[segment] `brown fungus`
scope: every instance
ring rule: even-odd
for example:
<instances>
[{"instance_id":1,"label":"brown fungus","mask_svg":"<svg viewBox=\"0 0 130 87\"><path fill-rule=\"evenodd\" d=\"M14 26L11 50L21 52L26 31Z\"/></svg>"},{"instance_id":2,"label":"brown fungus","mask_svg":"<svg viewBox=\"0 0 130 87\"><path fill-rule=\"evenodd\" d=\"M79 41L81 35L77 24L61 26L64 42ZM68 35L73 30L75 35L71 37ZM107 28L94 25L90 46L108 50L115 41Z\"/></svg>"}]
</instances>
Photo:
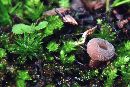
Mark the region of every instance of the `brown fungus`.
<instances>
[{"instance_id":1,"label":"brown fungus","mask_svg":"<svg viewBox=\"0 0 130 87\"><path fill-rule=\"evenodd\" d=\"M94 38L90 40L87 45L87 52L91 58L89 65L91 67L97 67L99 63L106 61L107 61L113 58L115 54L115 49L113 45L106 40L99 38Z\"/></svg>"}]
</instances>

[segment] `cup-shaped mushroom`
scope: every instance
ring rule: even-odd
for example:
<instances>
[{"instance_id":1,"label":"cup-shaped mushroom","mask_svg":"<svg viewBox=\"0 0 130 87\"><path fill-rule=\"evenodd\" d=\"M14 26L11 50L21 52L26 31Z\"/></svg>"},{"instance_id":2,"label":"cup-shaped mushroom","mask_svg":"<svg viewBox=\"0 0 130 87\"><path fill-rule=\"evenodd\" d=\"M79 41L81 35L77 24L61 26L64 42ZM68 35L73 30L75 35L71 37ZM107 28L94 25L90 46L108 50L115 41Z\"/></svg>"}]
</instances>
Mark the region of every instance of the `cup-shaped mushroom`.
<instances>
[{"instance_id":1,"label":"cup-shaped mushroom","mask_svg":"<svg viewBox=\"0 0 130 87\"><path fill-rule=\"evenodd\" d=\"M98 65L93 63L95 62L96 63L98 61L99 62L103 61L101 62L106 61L107 61L114 57L115 53L115 49L113 45L106 40L99 38L94 38L90 40L87 45L87 52L91 58L90 62L89 66L90 64L90 67L92 67L96 65Z\"/></svg>"}]
</instances>

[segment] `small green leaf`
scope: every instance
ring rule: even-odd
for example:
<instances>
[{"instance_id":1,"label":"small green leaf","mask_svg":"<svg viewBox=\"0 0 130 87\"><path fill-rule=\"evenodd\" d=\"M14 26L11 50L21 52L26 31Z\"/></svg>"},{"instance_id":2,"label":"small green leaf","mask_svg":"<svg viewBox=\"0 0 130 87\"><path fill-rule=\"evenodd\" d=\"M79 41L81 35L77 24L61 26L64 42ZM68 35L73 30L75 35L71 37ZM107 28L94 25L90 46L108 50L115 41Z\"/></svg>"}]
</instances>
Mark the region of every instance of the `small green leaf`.
<instances>
[{"instance_id":1,"label":"small green leaf","mask_svg":"<svg viewBox=\"0 0 130 87\"><path fill-rule=\"evenodd\" d=\"M51 51L54 52L58 50L58 46L60 46L55 42L51 42L47 45L47 49L48 49L50 53Z\"/></svg>"},{"instance_id":2,"label":"small green leaf","mask_svg":"<svg viewBox=\"0 0 130 87\"><path fill-rule=\"evenodd\" d=\"M47 21L43 21L39 23L37 27L36 25L36 30L44 29L48 24L48 22Z\"/></svg>"},{"instance_id":3,"label":"small green leaf","mask_svg":"<svg viewBox=\"0 0 130 87\"><path fill-rule=\"evenodd\" d=\"M32 31L31 26L23 24L17 24L12 27L12 32L16 34L31 33Z\"/></svg>"}]
</instances>

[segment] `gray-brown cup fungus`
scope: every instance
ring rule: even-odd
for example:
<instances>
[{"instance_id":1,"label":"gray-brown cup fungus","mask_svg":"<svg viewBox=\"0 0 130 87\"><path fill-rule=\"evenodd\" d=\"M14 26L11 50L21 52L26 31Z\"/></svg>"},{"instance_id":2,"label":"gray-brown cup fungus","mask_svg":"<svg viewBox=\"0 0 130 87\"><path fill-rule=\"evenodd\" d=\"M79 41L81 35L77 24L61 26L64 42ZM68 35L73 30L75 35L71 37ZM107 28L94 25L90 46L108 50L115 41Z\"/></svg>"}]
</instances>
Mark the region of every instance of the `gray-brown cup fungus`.
<instances>
[{"instance_id":1,"label":"gray-brown cup fungus","mask_svg":"<svg viewBox=\"0 0 130 87\"><path fill-rule=\"evenodd\" d=\"M107 61L113 58L115 54L115 49L113 45L106 40L99 38L94 38L90 40L87 45L87 52L91 58L90 63L89 61L89 66L93 68L98 66L98 64L102 62Z\"/></svg>"}]
</instances>

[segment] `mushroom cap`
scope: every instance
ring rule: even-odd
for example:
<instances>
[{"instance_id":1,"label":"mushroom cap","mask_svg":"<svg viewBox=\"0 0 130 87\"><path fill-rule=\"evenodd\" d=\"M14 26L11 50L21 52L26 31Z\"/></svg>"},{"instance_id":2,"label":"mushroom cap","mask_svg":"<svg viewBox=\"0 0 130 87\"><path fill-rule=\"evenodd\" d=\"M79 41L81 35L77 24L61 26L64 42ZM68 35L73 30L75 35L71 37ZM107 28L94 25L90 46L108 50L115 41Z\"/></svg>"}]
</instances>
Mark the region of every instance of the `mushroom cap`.
<instances>
[{"instance_id":1,"label":"mushroom cap","mask_svg":"<svg viewBox=\"0 0 130 87\"><path fill-rule=\"evenodd\" d=\"M113 57L115 54L115 49L113 45L106 40L99 38L94 38L90 40L87 45L87 52L91 58L91 60L106 61L110 60L112 57L113 59Z\"/></svg>"}]
</instances>

